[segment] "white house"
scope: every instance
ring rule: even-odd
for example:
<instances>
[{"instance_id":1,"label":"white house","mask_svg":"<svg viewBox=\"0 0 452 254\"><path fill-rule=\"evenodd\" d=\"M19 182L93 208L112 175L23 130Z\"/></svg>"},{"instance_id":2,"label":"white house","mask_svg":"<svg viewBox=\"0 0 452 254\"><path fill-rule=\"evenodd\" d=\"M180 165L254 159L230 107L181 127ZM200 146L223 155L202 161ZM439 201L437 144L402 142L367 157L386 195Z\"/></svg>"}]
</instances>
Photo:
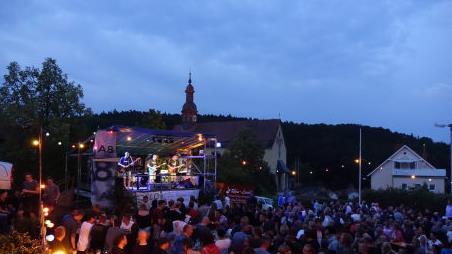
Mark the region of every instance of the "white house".
<instances>
[{"instance_id":1,"label":"white house","mask_svg":"<svg viewBox=\"0 0 452 254\"><path fill-rule=\"evenodd\" d=\"M371 177L371 189L376 190L390 188L390 187L397 188L407 189L420 187L425 184L431 192L444 193L445 191L446 169L437 169L409 147L404 145L370 173L367 175Z\"/></svg>"}]
</instances>

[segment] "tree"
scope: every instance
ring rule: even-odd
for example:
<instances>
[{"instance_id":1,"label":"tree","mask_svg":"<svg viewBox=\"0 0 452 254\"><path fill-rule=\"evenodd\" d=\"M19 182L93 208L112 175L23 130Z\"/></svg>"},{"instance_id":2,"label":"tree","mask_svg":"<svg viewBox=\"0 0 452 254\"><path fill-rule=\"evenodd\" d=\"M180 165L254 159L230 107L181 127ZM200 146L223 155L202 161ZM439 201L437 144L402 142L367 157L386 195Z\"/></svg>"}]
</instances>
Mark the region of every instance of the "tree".
<instances>
[{"instance_id":1,"label":"tree","mask_svg":"<svg viewBox=\"0 0 452 254\"><path fill-rule=\"evenodd\" d=\"M240 132L238 136L233 140L229 148L220 158L218 164L218 181L234 185L243 185L255 188L255 192L258 194L274 194L275 190L275 177L270 173L269 168L265 161L263 160L264 150L257 142L253 133L249 130L245 130Z\"/></svg>"},{"instance_id":2,"label":"tree","mask_svg":"<svg viewBox=\"0 0 452 254\"><path fill-rule=\"evenodd\" d=\"M160 112L160 111L152 109L149 109L149 110L145 115L141 121L141 126L145 128L158 129L166 129L166 126L161 113Z\"/></svg>"},{"instance_id":3,"label":"tree","mask_svg":"<svg viewBox=\"0 0 452 254\"><path fill-rule=\"evenodd\" d=\"M58 142L69 143L70 137L70 120L76 117L91 113L81 101L83 97L83 91L80 85L68 80L66 76L53 58L47 58L42 64L41 69L30 67L21 68L17 62L11 62L7 67L7 72L4 76L4 81L0 86L0 115L3 121L0 122L0 137L3 141L0 145L0 153L8 160L16 163L16 170L30 170L30 165L36 165L36 153L30 146L30 140L37 137L40 127L51 134L44 141L44 170L49 172L56 168L62 168L62 164L64 151L57 146Z\"/></svg>"}]
</instances>

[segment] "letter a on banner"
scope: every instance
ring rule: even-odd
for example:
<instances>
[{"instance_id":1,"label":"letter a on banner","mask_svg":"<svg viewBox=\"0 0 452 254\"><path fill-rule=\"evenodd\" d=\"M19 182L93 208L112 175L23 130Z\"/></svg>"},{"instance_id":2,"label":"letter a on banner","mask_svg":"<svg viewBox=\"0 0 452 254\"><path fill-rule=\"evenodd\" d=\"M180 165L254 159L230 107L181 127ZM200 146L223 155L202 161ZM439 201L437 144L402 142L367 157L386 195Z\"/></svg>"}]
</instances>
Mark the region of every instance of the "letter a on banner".
<instances>
[{"instance_id":1,"label":"letter a on banner","mask_svg":"<svg viewBox=\"0 0 452 254\"><path fill-rule=\"evenodd\" d=\"M117 163L116 158L117 158L116 151L116 132L101 130L96 132L94 150L93 148L94 158L91 176L91 201L93 205L96 204L102 207L111 207L115 181L115 171Z\"/></svg>"}]
</instances>

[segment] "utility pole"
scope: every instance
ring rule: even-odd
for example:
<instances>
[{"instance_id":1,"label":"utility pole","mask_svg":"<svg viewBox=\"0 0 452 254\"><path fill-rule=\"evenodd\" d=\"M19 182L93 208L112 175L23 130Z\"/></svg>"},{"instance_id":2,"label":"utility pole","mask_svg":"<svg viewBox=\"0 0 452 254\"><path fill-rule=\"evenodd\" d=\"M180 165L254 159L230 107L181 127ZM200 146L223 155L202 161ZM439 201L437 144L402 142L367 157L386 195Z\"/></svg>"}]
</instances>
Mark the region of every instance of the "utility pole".
<instances>
[{"instance_id":1,"label":"utility pole","mask_svg":"<svg viewBox=\"0 0 452 254\"><path fill-rule=\"evenodd\" d=\"M450 161L449 176L447 186L449 186L449 190L452 195L452 124L435 124L435 127L446 128L448 127L450 131Z\"/></svg>"},{"instance_id":2,"label":"utility pole","mask_svg":"<svg viewBox=\"0 0 452 254\"><path fill-rule=\"evenodd\" d=\"M360 127L359 132L359 184L358 189L359 199L359 203L361 206L362 198L362 130Z\"/></svg>"}]
</instances>

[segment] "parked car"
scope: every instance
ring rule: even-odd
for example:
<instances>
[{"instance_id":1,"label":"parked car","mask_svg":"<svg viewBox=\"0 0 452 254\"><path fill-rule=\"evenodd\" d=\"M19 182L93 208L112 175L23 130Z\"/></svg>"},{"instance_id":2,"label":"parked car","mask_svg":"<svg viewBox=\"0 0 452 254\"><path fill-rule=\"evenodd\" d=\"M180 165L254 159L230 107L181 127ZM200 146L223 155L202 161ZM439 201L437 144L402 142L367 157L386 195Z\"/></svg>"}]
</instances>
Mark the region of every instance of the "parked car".
<instances>
[{"instance_id":1,"label":"parked car","mask_svg":"<svg viewBox=\"0 0 452 254\"><path fill-rule=\"evenodd\" d=\"M6 162L1 162L0 160L0 189L3 190L10 190L11 188L12 178L13 164Z\"/></svg>"},{"instance_id":2,"label":"parked car","mask_svg":"<svg viewBox=\"0 0 452 254\"><path fill-rule=\"evenodd\" d=\"M273 200L270 198L259 196L255 196L256 199L258 204L262 204L262 208L266 210L270 208L271 209L273 209Z\"/></svg>"}]
</instances>

